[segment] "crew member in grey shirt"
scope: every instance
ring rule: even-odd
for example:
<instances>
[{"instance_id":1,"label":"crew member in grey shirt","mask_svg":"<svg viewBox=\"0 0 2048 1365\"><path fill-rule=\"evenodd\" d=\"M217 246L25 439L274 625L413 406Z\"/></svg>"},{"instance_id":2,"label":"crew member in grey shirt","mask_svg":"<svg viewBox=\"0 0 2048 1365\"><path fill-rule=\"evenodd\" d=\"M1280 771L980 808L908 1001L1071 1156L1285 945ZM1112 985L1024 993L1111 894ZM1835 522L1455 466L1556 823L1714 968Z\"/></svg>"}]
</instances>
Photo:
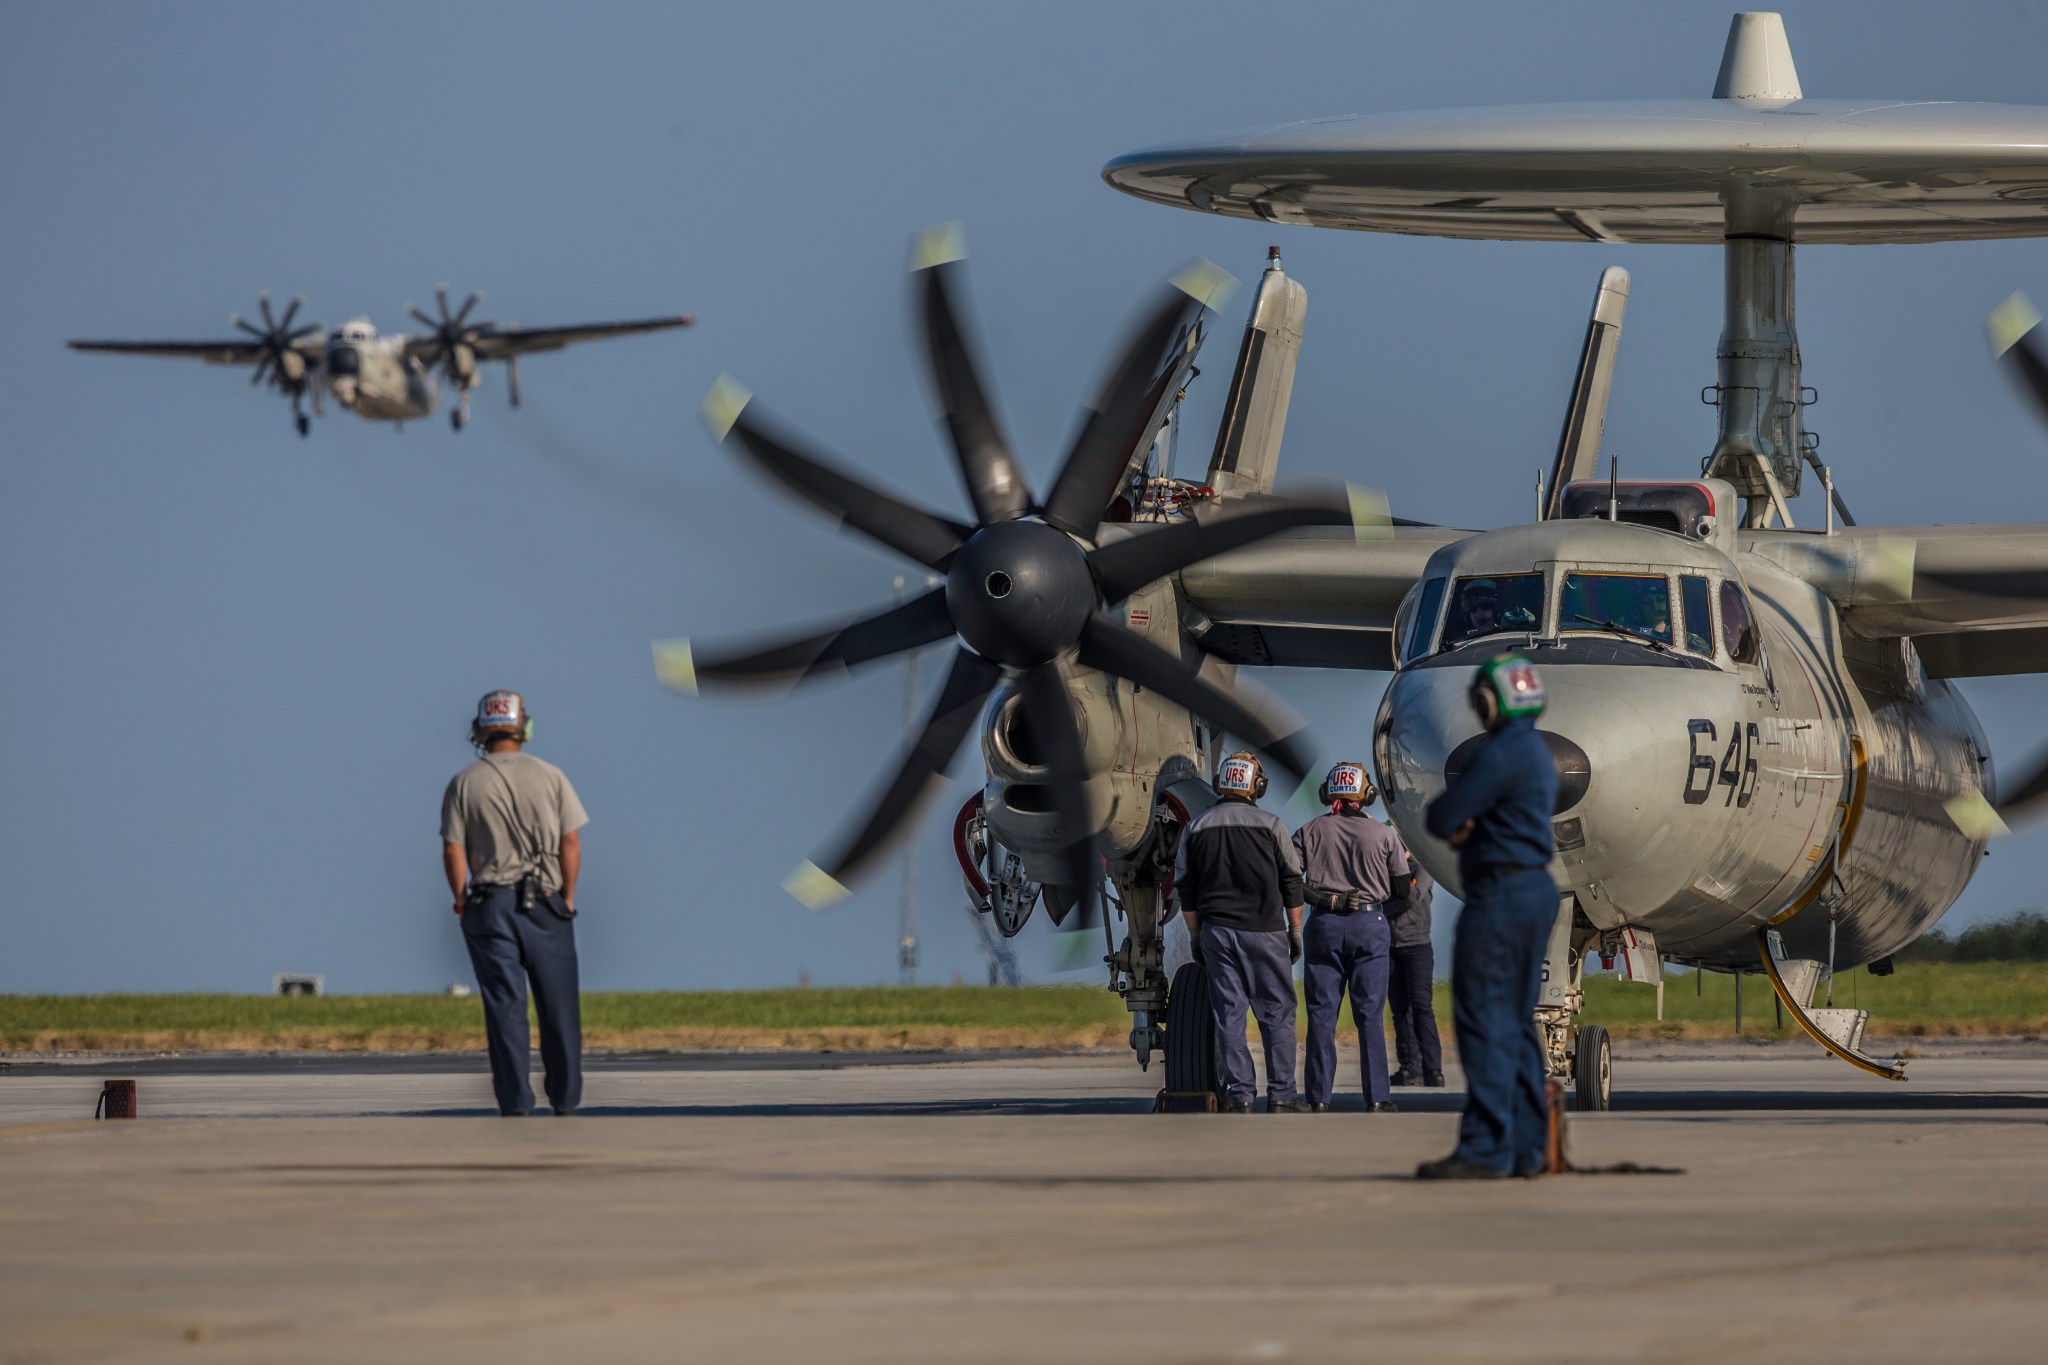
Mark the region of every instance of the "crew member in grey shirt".
<instances>
[{"instance_id":1,"label":"crew member in grey shirt","mask_svg":"<svg viewBox=\"0 0 2048 1365\"><path fill-rule=\"evenodd\" d=\"M1305 1077L1305 1096L1313 1112L1328 1110L1334 1086L1336 1023L1347 989L1362 1052L1362 1086L1368 1112L1394 1112L1388 1088L1383 1017L1388 979L1389 939L1388 915L1407 896L1412 879L1411 860L1397 833L1365 812L1378 794L1362 763L1340 762L1330 769L1318 794L1329 810L1294 833L1293 841L1303 867L1310 918L1305 933L1304 995L1308 1014Z\"/></svg>"},{"instance_id":2,"label":"crew member in grey shirt","mask_svg":"<svg viewBox=\"0 0 2048 1365\"><path fill-rule=\"evenodd\" d=\"M489 1060L500 1114L523 1117L533 1111L527 1002L529 979L539 1025L546 1091L555 1116L573 1114L580 1101L580 997L573 921L581 862L580 830L589 820L572 785L560 769L522 751L533 730L522 694L500 689L481 698L469 735L480 757L448 784L442 804L443 865L484 1004Z\"/></svg>"},{"instance_id":3,"label":"crew member in grey shirt","mask_svg":"<svg viewBox=\"0 0 2048 1365\"><path fill-rule=\"evenodd\" d=\"M1445 1083L1438 1025L1433 1009L1434 961L1432 934L1433 880L1413 860L1414 886L1406 903L1389 914L1391 944L1388 998L1395 1032L1396 1069L1390 1079L1391 1085L1442 1087Z\"/></svg>"}]
</instances>

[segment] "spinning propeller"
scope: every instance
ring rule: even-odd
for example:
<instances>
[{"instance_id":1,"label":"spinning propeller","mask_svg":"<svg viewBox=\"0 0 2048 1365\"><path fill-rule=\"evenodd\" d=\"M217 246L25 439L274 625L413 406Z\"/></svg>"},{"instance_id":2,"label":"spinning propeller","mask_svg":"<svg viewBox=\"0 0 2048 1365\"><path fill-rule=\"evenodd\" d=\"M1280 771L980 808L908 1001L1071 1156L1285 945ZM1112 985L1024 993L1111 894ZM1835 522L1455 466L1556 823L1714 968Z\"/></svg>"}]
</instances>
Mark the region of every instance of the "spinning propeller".
<instances>
[{"instance_id":1,"label":"spinning propeller","mask_svg":"<svg viewBox=\"0 0 2048 1365\"><path fill-rule=\"evenodd\" d=\"M1260 499L1239 511L1098 543L1099 525L1129 466L1151 443L1170 408L1203 312L1231 282L1225 272L1203 261L1181 271L1151 304L1107 370L1044 501L1035 501L999 422L960 316L962 240L956 224L921 233L913 251L913 291L931 382L974 513L971 525L912 505L872 486L762 414L749 393L729 378L719 379L701 408L714 440L731 442L792 493L945 579L943 586L895 608L807 636L700 657L687 640L656 643L656 670L664 685L693 694L707 684L794 684L951 638L957 641L945 683L890 779L871 801L865 820L830 852L789 876L784 888L816 910L846 896L846 885L899 835L950 763L997 684L1013 680L1020 710L1045 758L1064 847L1065 886L1085 922L1093 915L1103 869L1081 735L1069 690L1069 666L1097 669L1150 689L1260 750L1299 783L1311 758L1298 724L1261 701L1198 675L1199 659L1188 660L1134 633L1104 607L1191 564L1294 526L1359 524L1364 495Z\"/></svg>"},{"instance_id":2,"label":"spinning propeller","mask_svg":"<svg viewBox=\"0 0 2048 1365\"><path fill-rule=\"evenodd\" d=\"M466 390L474 381L478 366L474 346L478 337L496 326L491 322L468 323L468 316L483 296L482 291L473 291L458 309L451 313L447 285L438 284L435 293L439 318L431 317L409 302L407 312L432 333L436 341L437 353L426 362L430 368L438 364L451 384Z\"/></svg>"},{"instance_id":3,"label":"spinning propeller","mask_svg":"<svg viewBox=\"0 0 2048 1365\"><path fill-rule=\"evenodd\" d=\"M237 315L231 315L230 323L252 337L264 350L250 381L252 387L263 385L267 381L294 397L305 389L308 369L306 358L295 347L296 342L321 330L319 323L309 323L293 330L291 323L304 302L303 296L295 297L280 320L273 315L269 292L258 294L264 326L260 329Z\"/></svg>"},{"instance_id":4,"label":"spinning propeller","mask_svg":"<svg viewBox=\"0 0 2048 1365\"><path fill-rule=\"evenodd\" d=\"M2021 389L2038 420L2048 423L2048 349L2042 338L2042 313L2021 293L2013 293L1988 316L1985 329L1994 355ZM2048 800L2048 753L2034 758L2024 778L2002 793L1995 807L1963 797L1961 809L1953 802L1949 814L1969 833L1983 835L2006 832L2006 819L2033 813ZM1919 569L1914 577L1975 596L2014 600L2048 601L2048 573L2028 570L1955 571Z\"/></svg>"}]
</instances>

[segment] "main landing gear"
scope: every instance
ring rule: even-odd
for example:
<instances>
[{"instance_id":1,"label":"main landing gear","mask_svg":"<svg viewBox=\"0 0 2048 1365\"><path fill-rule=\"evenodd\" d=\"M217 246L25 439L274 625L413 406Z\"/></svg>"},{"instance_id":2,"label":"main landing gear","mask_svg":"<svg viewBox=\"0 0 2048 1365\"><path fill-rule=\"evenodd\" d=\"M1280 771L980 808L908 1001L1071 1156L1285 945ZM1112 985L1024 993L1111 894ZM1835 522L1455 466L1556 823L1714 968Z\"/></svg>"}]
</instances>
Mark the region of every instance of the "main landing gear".
<instances>
[{"instance_id":1,"label":"main landing gear","mask_svg":"<svg viewBox=\"0 0 2048 1365\"><path fill-rule=\"evenodd\" d=\"M1206 970L1201 964L1190 962L1182 965L1173 977L1168 996L1164 1045L1166 1091L1188 1094L1214 1093L1219 1111L1228 1103L1223 1078L1220 1040L1214 1025Z\"/></svg>"},{"instance_id":2,"label":"main landing gear","mask_svg":"<svg viewBox=\"0 0 2048 1365\"><path fill-rule=\"evenodd\" d=\"M450 412L451 428L455 431L459 432L465 428L468 414L465 406L458 406Z\"/></svg>"},{"instance_id":3,"label":"main landing gear","mask_svg":"<svg viewBox=\"0 0 2048 1365\"><path fill-rule=\"evenodd\" d=\"M295 413L295 424L297 432L302 438L307 437L310 433L311 422L309 417L302 412Z\"/></svg>"}]
</instances>

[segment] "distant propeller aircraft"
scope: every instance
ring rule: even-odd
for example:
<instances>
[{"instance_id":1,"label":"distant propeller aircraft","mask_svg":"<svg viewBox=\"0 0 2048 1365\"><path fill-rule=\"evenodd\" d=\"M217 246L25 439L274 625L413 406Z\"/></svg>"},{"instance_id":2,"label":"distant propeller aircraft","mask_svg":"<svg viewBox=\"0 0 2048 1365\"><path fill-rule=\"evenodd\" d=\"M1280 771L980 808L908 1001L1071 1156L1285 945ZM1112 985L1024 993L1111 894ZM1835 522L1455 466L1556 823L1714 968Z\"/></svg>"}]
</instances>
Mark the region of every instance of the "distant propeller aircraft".
<instances>
[{"instance_id":1,"label":"distant propeller aircraft","mask_svg":"<svg viewBox=\"0 0 2048 1365\"><path fill-rule=\"evenodd\" d=\"M504 362L510 405L520 406L518 357L592 340L690 326L691 315L533 329L468 319L482 292L472 292L460 307L451 311L446 285L436 287L437 316L431 317L410 303L406 309L426 330L419 334L381 335L366 317L357 317L323 336L318 322L292 326L304 299L295 297L280 318L273 313L269 293L260 294L261 328L235 314L229 321L246 335L217 341L134 341L74 340L68 344L75 350L200 359L214 365L255 365L250 385L272 387L290 399L299 435L309 435L311 421L302 404L310 393L314 416L324 412L324 392L364 419L402 423L432 415L438 408L437 369L456 395L450 425L459 432L467 422L470 391L480 384L482 363Z\"/></svg>"},{"instance_id":2,"label":"distant propeller aircraft","mask_svg":"<svg viewBox=\"0 0 2048 1365\"><path fill-rule=\"evenodd\" d=\"M1629 281L1619 268L1601 276L1554 462L1533 524L1477 532L1395 521L1374 496L1277 499L1270 493L1306 311L1306 291L1272 260L1257 289L1207 472L1200 482L1171 478L1162 453L1217 287L1204 270L1154 308L1110 371L1047 495L1035 499L1005 439L954 308L957 241L927 236L916 259L927 365L975 513L967 522L883 494L768 420L728 382L705 405L711 431L827 514L945 577L943 589L891 611L772 646L701 653L683 640L656 645L657 676L683 691L818 678L941 640L956 639L953 668L922 730L846 842L786 884L808 904L824 904L906 828L918 802L978 724L987 782L955 816L955 840L971 895L1010 934L1042 899L1056 922L1110 890L1104 956L1142 1066L1163 1046L1169 1090L1215 1091L1220 1084L1202 966L1164 970L1171 867L1180 829L1213 799L1206 782L1229 732L1299 783L1365 744L1319 750L1291 717L1231 679L1240 665L1392 670L1369 741L1390 816L1435 879L1459 892L1455 853L1423 828L1422 811L1479 743L1466 689L1481 660L1513 649L1542 668L1550 700L1540 726L1560 774L1553 869L1562 894L1538 1012L1552 1075L1574 1082L1580 1107L1607 1108L1612 1080L1605 1030L1577 1023L1587 956L1619 957L1635 980L1660 980L1664 962L1765 977L1788 1012L1827 1051L1871 1073L1902 1080L1905 1062L1864 1052L1865 1011L1832 1007L1834 973L1866 963L1879 972L1956 901L2006 818L2048 800L2048 766L1999 792L1985 739L1955 679L2048 671L2048 525L1880 528L1855 524L1806 428L1792 270L1795 245L2048 236L2048 108L1804 98L1779 16L1742 13L1732 25L1713 98L1324 119L1122 156L1102 172L1112 187L1166 205L1272 223L1472 238L1719 245L1727 272L1716 384L1719 434L1697 469L1663 481L1599 478L1599 448ZM2035 311L2016 297L1992 316L1992 343L2048 414L2048 360ZM1822 526L1795 527L1790 507L1810 466L1826 491Z\"/></svg>"}]
</instances>

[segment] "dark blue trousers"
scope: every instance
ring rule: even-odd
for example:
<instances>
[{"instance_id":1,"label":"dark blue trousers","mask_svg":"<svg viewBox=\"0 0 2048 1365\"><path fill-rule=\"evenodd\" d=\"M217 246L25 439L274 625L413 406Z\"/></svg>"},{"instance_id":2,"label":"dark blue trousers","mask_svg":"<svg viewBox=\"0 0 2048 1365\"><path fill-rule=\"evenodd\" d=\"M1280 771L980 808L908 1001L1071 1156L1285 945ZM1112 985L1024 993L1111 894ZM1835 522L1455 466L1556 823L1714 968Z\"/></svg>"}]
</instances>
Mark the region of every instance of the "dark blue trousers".
<instances>
[{"instance_id":1,"label":"dark blue trousers","mask_svg":"<svg viewBox=\"0 0 2048 1365\"><path fill-rule=\"evenodd\" d=\"M1311 1103L1328 1104L1334 1087L1336 1019L1348 988L1362 1052L1363 1091L1369 1105L1390 1100L1383 1018L1388 986L1390 933L1384 912L1362 909L1351 914L1313 913L1304 932L1304 993L1308 1016L1304 1094Z\"/></svg>"},{"instance_id":2,"label":"dark blue trousers","mask_svg":"<svg viewBox=\"0 0 2048 1365\"><path fill-rule=\"evenodd\" d=\"M1473 886L1458 920L1451 977L1455 1033L1468 1090L1455 1155L1511 1173L1542 1165L1547 1135L1544 1059L1534 1020L1546 947L1558 913L1558 890L1546 870L1537 869Z\"/></svg>"},{"instance_id":3,"label":"dark blue trousers","mask_svg":"<svg viewBox=\"0 0 2048 1365\"><path fill-rule=\"evenodd\" d=\"M1397 1068L1412 1076L1443 1072L1441 1041L1433 1005L1434 945L1426 944L1392 948L1390 962L1389 1000L1394 1024Z\"/></svg>"},{"instance_id":4,"label":"dark blue trousers","mask_svg":"<svg viewBox=\"0 0 2048 1365\"><path fill-rule=\"evenodd\" d=\"M1238 930L1203 924L1200 929L1214 1021L1221 1043L1228 1101L1249 1103L1256 1095L1256 1078L1246 1034L1246 1017L1248 1010L1258 1022L1265 1055L1268 1101L1296 1099L1296 1004L1287 932Z\"/></svg>"},{"instance_id":5,"label":"dark blue trousers","mask_svg":"<svg viewBox=\"0 0 2048 1365\"><path fill-rule=\"evenodd\" d=\"M518 910L516 886L473 887L460 920L485 1010L488 1050L495 1094L501 1115L527 1115L533 1111L527 995L529 978L539 1025L547 1097L557 1114L576 1110L581 1096L580 994L573 923L560 918L541 903L525 913Z\"/></svg>"}]
</instances>

